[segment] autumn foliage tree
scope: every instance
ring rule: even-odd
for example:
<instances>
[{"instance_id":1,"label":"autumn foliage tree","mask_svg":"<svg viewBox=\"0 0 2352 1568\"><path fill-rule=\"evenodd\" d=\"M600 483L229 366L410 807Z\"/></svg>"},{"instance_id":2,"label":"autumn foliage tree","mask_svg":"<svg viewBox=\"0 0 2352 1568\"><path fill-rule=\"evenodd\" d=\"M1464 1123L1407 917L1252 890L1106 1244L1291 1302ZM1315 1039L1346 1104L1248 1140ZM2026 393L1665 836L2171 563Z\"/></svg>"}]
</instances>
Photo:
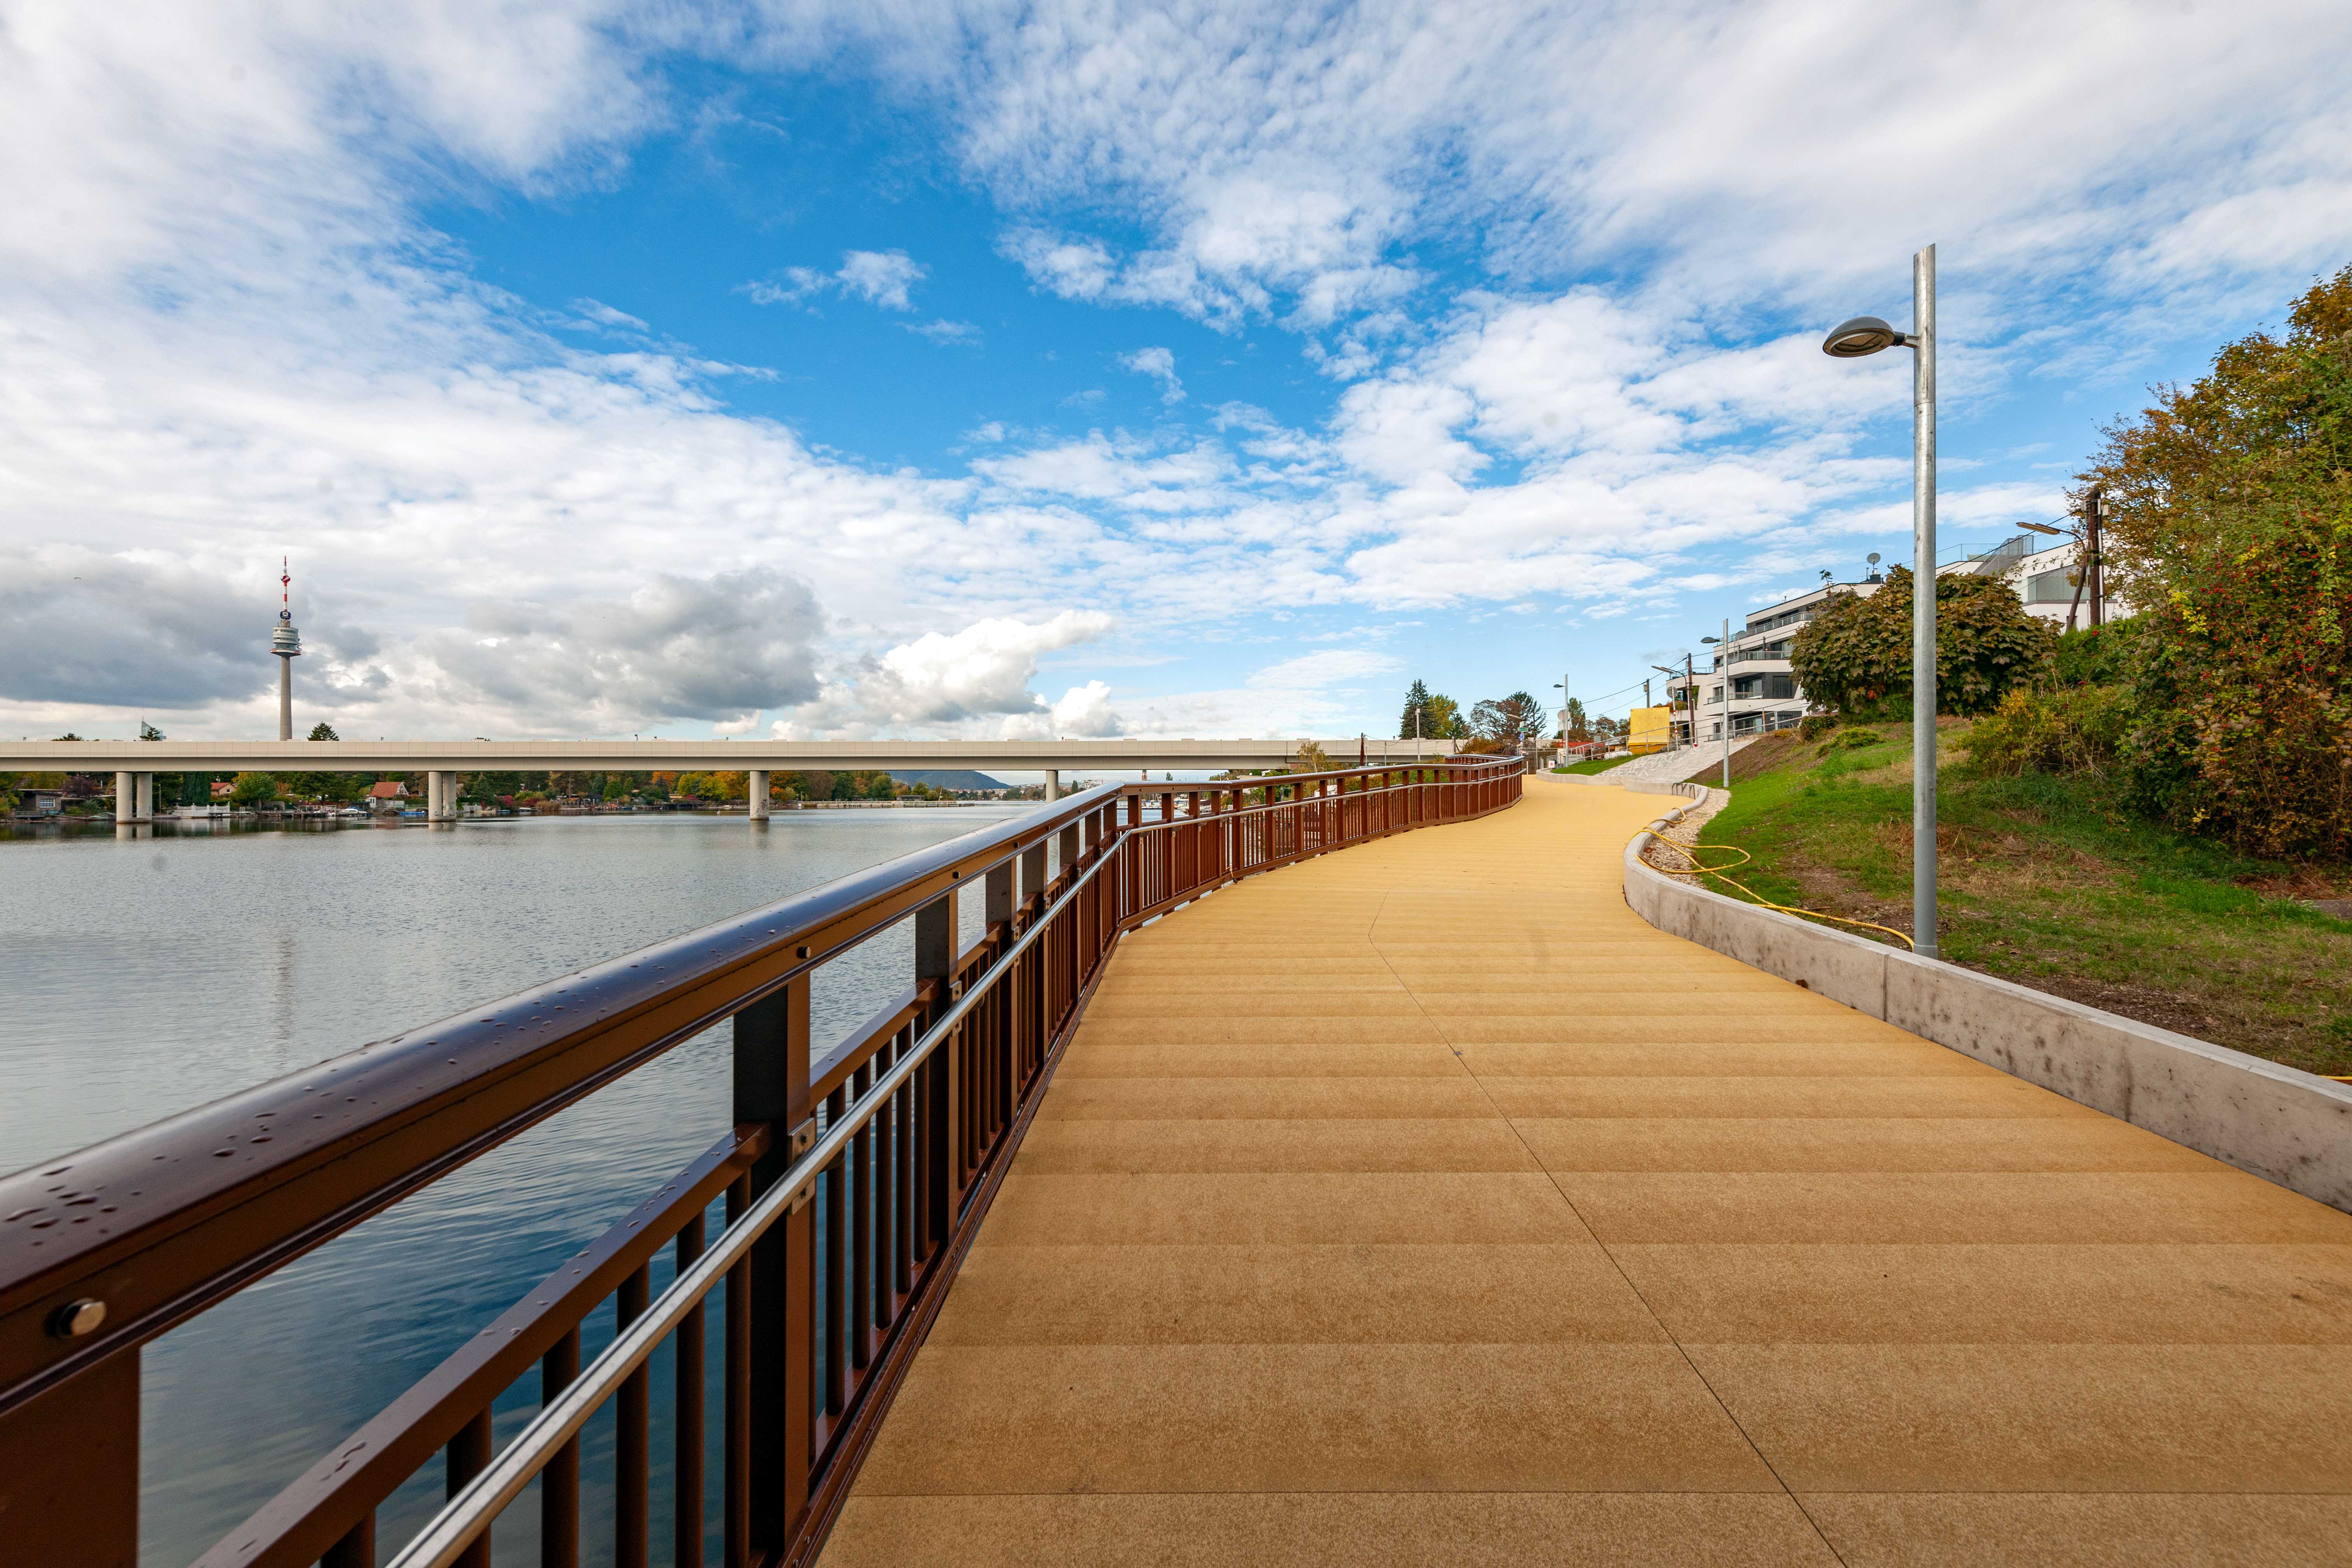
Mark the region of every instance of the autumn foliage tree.
<instances>
[{"instance_id":1,"label":"autumn foliage tree","mask_svg":"<svg viewBox=\"0 0 2352 1568\"><path fill-rule=\"evenodd\" d=\"M2103 487L2111 577L2143 619L2128 680L2134 722L2123 747L2143 801L2169 821L2261 855L2352 857L2352 266L2298 299L2282 337L2260 331L2221 349L2208 374L2188 388L2168 387L2139 416L2107 428L2107 444L2083 479Z\"/></svg>"},{"instance_id":2,"label":"autumn foliage tree","mask_svg":"<svg viewBox=\"0 0 2352 1568\"><path fill-rule=\"evenodd\" d=\"M1874 595L1836 595L1791 641L1792 677L1810 700L1857 716L1899 710L1906 717L1913 689L1912 651L1913 576L1898 566ZM1956 572L1936 579L1937 712L1968 715L1990 711L2008 690L2038 676L2053 655L2055 637L2046 623L2027 614L2014 588L2001 577Z\"/></svg>"}]
</instances>

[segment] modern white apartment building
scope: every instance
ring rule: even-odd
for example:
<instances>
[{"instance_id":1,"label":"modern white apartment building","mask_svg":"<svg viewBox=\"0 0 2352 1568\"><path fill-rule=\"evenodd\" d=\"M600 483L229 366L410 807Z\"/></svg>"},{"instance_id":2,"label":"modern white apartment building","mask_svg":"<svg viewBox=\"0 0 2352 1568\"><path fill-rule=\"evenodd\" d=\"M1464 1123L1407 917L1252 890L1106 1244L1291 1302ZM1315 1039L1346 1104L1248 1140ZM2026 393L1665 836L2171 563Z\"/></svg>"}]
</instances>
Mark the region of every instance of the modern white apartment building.
<instances>
[{"instance_id":1,"label":"modern white apartment building","mask_svg":"<svg viewBox=\"0 0 2352 1568\"><path fill-rule=\"evenodd\" d=\"M1677 744L1720 742L1727 719L1734 738L1796 726L1811 708L1792 675L1789 646L1799 629L1818 616L1834 595L1868 596L1884 584L1875 573L1859 582L1833 583L1750 613L1724 647L1708 649L1710 658L1696 662L1690 681L1677 675L1666 683ZM2076 568L2079 549L2071 540L2053 549L2029 553L2024 535L1939 565L1938 575L1964 573L2008 575L2031 613L2063 622L2074 590L2064 579ZM2087 596L2077 615L2077 625L2088 625ZM2128 613L2109 600L2106 619Z\"/></svg>"}]
</instances>

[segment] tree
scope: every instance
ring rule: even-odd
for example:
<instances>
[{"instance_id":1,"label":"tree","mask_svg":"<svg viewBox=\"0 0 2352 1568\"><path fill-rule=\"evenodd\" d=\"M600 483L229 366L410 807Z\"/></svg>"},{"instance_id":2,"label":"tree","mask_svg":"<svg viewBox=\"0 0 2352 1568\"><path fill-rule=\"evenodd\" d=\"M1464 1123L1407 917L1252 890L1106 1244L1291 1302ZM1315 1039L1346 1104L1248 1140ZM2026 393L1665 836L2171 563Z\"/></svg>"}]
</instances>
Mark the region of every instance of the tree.
<instances>
[{"instance_id":1,"label":"tree","mask_svg":"<svg viewBox=\"0 0 2352 1568\"><path fill-rule=\"evenodd\" d=\"M1474 710L1471 721L1477 739L1493 742L1495 751L1505 753L1533 754L1548 736L1552 726L1547 710L1532 696L1522 689L1503 699L1482 700Z\"/></svg>"},{"instance_id":2,"label":"tree","mask_svg":"<svg viewBox=\"0 0 2352 1568\"><path fill-rule=\"evenodd\" d=\"M1308 740L1300 742L1297 755L1288 771L1297 773L1314 773L1336 771L1338 766L1318 742Z\"/></svg>"},{"instance_id":3,"label":"tree","mask_svg":"<svg viewBox=\"0 0 2352 1568\"><path fill-rule=\"evenodd\" d=\"M236 774L231 795L232 802L236 806L250 808L276 801L280 794L278 781L268 773L244 772Z\"/></svg>"},{"instance_id":4,"label":"tree","mask_svg":"<svg viewBox=\"0 0 2352 1568\"><path fill-rule=\"evenodd\" d=\"M2209 374L2186 389L2167 387L2139 416L2106 428L2107 443L2080 480L2102 486L2110 580L2147 623L2125 656L2132 715L2122 753L2139 801L2171 823L2261 855L2352 857L2352 265L2312 287L2290 310L2284 337L2259 331L2221 349Z\"/></svg>"},{"instance_id":5,"label":"tree","mask_svg":"<svg viewBox=\"0 0 2352 1568\"><path fill-rule=\"evenodd\" d=\"M1908 569L1896 566L1874 595L1836 595L1792 640L1790 657L1794 679L1811 701L1834 706L1850 716L1893 710L1906 711L1912 689L1911 628L1914 582ZM2028 614L2005 578L1955 572L1937 578L1937 704L1939 713L1969 715L1990 711L2008 690L2045 670L2054 651L2054 636L2047 623Z\"/></svg>"},{"instance_id":6,"label":"tree","mask_svg":"<svg viewBox=\"0 0 2352 1568\"><path fill-rule=\"evenodd\" d=\"M151 777L152 798L154 805L160 808L168 803L192 804L188 798L188 779L197 776L179 773L154 773ZM138 739L142 742L161 742L167 738L156 726L142 719L140 722Z\"/></svg>"},{"instance_id":7,"label":"tree","mask_svg":"<svg viewBox=\"0 0 2352 1568\"><path fill-rule=\"evenodd\" d=\"M1566 721L1560 738L1571 743L1587 742L1592 738L1589 722L1582 702L1580 699L1570 697L1565 704Z\"/></svg>"},{"instance_id":8,"label":"tree","mask_svg":"<svg viewBox=\"0 0 2352 1568\"><path fill-rule=\"evenodd\" d=\"M306 739L311 742L340 742L340 737L331 725L323 721L316 724Z\"/></svg>"},{"instance_id":9,"label":"tree","mask_svg":"<svg viewBox=\"0 0 2352 1568\"><path fill-rule=\"evenodd\" d=\"M1434 738L1443 733L1431 721L1427 710L1431 699L1431 694L1424 681L1416 679L1407 689L1398 733L1401 739Z\"/></svg>"}]
</instances>

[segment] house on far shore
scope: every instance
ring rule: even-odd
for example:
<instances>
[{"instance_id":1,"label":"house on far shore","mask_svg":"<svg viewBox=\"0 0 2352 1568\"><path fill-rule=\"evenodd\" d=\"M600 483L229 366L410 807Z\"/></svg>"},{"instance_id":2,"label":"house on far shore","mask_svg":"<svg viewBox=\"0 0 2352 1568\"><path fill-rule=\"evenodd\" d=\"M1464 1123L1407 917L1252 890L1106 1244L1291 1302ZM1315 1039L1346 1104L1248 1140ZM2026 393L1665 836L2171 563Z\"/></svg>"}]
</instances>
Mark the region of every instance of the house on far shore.
<instances>
[{"instance_id":1,"label":"house on far shore","mask_svg":"<svg viewBox=\"0 0 2352 1568\"><path fill-rule=\"evenodd\" d=\"M233 781L224 780L215 780L210 783L209 787L210 797L216 801L226 801L232 798L235 786Z\"/></svg>"},{"instance_id":2,"label":"house on far shore","mask_svg":"<svg viewBox=\"0 0 2352 1568\"><path fill-rule=\"evenodd\" d=\"M369 789L366 799L370 810L397 810L401 805L410 799L404 781L387 780L375 783Z\"/></svg>"}]
</instances>

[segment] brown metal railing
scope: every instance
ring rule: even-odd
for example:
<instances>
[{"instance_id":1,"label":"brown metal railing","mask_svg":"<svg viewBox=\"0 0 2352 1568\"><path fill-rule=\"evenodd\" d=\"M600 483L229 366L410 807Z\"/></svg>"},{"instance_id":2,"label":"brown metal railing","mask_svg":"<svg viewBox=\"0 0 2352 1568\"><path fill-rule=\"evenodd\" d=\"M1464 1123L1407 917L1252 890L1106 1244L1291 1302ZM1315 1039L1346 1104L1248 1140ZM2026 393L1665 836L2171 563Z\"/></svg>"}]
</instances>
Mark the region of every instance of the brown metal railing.
<instances>
[{"instance_id":1,"label":"brown metal railing","mask_svg":"<svg viewBox=\"0 0 2352 1568\"><path fill-rule=\"evenodd\" d=\"M398 1554L401 1564L487 1563L494 1518L537 1478L541 1562L571 1565L580 1556L580 1426L607 1403L615 1409L613 1495L616 1563L647 1562L653 1418L648 1358L667 1342L676 1372L669 1423L675 1563L705 1562L708 1303L720 1309L719 1544L730 1566L811 1562L1117 941L1127 931L1236 879L1411 827L1482 816L1518 799L1518 759L1461 758L1437 763L1172 786L1110 785L403 1036L0 1181L0 1523L6 1563L132 1565L137 1554L139 1348L148 1340L718 1022L732 1020L735 1126L711 1148L205 1553L202 1568L374 1567L376 1509L439 1454L451 1504ZM809 984L816 968L911 916L916 938L913 984L821 1061L810 1061ZM494 1454L492 1403L536 1368L541 1414ZM956 952L956 901L968 883L986 900L982 940ZM583 1370L581 1325L611 1300L617 1337ZM655 1258L673 1255L672 1282L653 1294ZM712 1239L707 1211L723 1196L726 1224Z\"/></svg>"}]
</instances>

